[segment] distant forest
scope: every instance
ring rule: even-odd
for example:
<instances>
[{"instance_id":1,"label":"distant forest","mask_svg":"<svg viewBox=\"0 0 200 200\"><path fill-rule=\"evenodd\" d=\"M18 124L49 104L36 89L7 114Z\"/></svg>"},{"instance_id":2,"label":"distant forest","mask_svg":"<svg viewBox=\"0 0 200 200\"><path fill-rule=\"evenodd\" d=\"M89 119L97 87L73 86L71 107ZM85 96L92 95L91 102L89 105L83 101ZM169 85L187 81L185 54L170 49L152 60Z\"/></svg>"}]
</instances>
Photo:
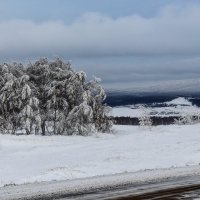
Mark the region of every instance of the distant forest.
<instances>
[{"instance_id":1,"label":"distant forest","mask_svg":"<svg viewBox=\"0 0 200 200\"><path fill-rule=\"evenodd\" d=\"M137 104L144 104L161 103L173 100L174 99L181 96L182 97L191 98L190 101L195 105L200 106L200 94L171 94L173 93L166 94L162 95L164 94L142 94L141 92L141 95L123 93L115 92L110 93L112 92L107 91L107 97L105 101L108 105L113 107L114 106L130 105Z\"/></svg>"}]
</instances>

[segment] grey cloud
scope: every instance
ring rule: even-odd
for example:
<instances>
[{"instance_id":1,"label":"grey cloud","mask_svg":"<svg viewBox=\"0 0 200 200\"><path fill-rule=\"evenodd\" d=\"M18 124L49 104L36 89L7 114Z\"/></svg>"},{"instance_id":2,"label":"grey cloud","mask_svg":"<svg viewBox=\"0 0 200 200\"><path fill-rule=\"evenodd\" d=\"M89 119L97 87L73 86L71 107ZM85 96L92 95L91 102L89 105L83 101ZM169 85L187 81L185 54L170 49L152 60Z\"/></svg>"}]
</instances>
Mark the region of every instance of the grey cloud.
<instances>
[{"instance_id":1,"label":"grey cloud","mask_svg":"<svg viewBox=\"0 0 200 200\"><path fill-rule=\"evenodd\" d=\"M85 69L90 79L93 74L102 78L103 82L106 87L118 87L119 85L125 87L140 84L144 82L160 81L165 80L180 80L198 78L200 71L200 4L183 8L172 6L168 6L162 9L157 16L150 18L145 18L137 15L124 17L113 19L107 16L96 13L88 13L76 20L71 25L67 25L60 21L53 21L38 23L28 20L18 20L0 21L0 57L2 61L9 60L7 61L18 60L25 58L33 58L43 56L51 57L58 55L64 58L72 59L76 69Z\"/></svg>"},{"instance_id":2,"label":"grey cloud","mask_svg":"<svg viewBox=\"0 0 200 200\"><path fill-rule=\"evenodd\" d=\"M113 19L107 16L95 13L90 13L86 14L72 23L71 25L66 25L60 21L54 21L39 23L27 20L20 20L0 21L0 53L2 57L17 56L15 57L24 56L53 55L57 54L61 55L90 57L95 56L115 56L156 55L196 55L200 53L200 5L196 6L179 9L175 7L169 6L160 11L160 14L152 18L145 18L135 15Z\"/></svg>"},{"instance_id":3,"label":"grey cloud","mask_svg":"<svg viewBox=\"0 0 200 200\"><path fill-rule=\"evenodd\" d=\"M79 59L75 60L74 64L80 68L80 69L83 68L90 72L91 74L96 72L102 74L100 75L107 74L108 78L109 76L114 74L118 74L121 76L128 74L128 75L135 74L153 74L157 75L161 74L161 73L166 75L171 76L174 74L178 74L179 72L179 75L186 73L187 74L189 73L194 74L192 73L200 74L200 57L191 57L187 58L183 57L179 58L180 57L175 57L171 58L167 57L151 57L151 60L150 58L142 57L136 58L138 57L124 57L126 58L118 57L113 57L111 58L103 59L99 58L91 59L89 61L85 59ZM138 60L142 60L139 63Z\"/></svg>"}]
</instances>

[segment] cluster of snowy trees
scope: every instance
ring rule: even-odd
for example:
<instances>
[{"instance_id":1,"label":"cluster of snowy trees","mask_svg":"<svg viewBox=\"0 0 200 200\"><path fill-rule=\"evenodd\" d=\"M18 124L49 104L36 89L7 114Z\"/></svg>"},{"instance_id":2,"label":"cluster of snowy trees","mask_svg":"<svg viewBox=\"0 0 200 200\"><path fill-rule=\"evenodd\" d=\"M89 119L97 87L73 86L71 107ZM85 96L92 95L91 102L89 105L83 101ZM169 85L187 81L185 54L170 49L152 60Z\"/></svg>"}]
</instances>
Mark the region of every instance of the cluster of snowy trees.
<instances>
[{"instance_id":1,"label":"cluster of snowy trees","mask_svg":"<svg viewBox=\"0 0 200 200\"><path fill-rule=\"evenodd\" d=\"M97 77L90 81L86 81L86 74L82 71L77 72L72 69L70 63L66 63L59 59L50 62L46 59L41 59L32 64L25 66L17 63L0 65L0 132L14 134L19 132L23 132L26 134L39 134L46 135L53 134L57 135L59 134L63 135L78 134L85 135L92 131L96 131L107 132L111 130L112 122L107 115L110 108L105 105L104 102L106 95L104 90L100 84L100 81Z\"/></svg>"}]
</instances>

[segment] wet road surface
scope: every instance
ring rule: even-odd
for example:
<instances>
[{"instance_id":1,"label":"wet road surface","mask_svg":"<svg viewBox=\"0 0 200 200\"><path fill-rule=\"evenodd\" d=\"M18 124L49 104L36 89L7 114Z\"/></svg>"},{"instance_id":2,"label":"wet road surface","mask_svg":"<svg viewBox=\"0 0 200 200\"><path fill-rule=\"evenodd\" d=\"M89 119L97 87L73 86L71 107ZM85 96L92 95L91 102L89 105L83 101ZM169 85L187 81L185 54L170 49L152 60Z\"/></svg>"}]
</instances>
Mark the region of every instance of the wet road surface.
<instances>
[{"instance_id":1,"label":"wet road surface","mask_svg":"<svg viewBox=\"0 0 200 200\"><path fill-rule=\"evenodd\" d=\"M187 177L184 181L184 178L179 180L169 180L165 182L155 183L148 183L141 186L137 185L128 185L124 187L115 188L115 190L110 189L104 190L95 191L82 194L69 195L64 197L58 198L58 200L94 200L92 199L99 200L154 200L200 200L200 177L196 176L198 177L193 177L193 179L187 179Z\"/></svg>"},{"instance_id":2,"label":"wet road surface","mask_svg":"<svg viewBox=\"0 0 200 200\"><path fill-rule=\"evenodd\" d=\"M146 193L139 195L133 195L126 197L115 198L115 199L120 200L195 200L199 199L200 200L200 185L194 185L192 186L182 187L158 191L147 193Z\"/></svg>"},{"instance_id":3,"label":"wet road surface","mask_svg":"<svg viewBox=\"0 0 200 200\"><path fill-rule=\"evenodd\" d=\"M106 197L100 192L96 194L83 194L71 196L59 199L59 200L80 199L89 200L93 199L112 200L200 200L200 185L195 185L191 186L176 188L169 189L156 191L154 192L149 192L141 194L137 195L132 194L120 194L120 192L118 197L117 192L116 193L114 198L112 195L109 198L106 194L107 197Z\"/></svg>"}]
</instances>

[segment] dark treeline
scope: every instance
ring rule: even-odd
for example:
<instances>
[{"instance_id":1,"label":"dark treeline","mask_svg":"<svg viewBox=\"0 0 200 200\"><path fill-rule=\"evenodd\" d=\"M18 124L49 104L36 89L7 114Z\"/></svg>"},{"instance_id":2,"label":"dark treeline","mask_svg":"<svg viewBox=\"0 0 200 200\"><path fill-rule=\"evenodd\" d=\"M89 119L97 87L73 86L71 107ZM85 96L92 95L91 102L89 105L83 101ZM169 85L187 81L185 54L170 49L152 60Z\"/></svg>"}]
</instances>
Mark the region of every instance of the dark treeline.
<instances>
[{"instance_id":1,"label":"dark treeline","mask_svg":"<svg viewBox=\"0 0 200 200\"><path fill-rule=\"evenodd\" d=\"M152 125L156 126L157 125L167 125L174 124L175 120L177 120L181 117L175 116L161 117L153 116L152 118L151 116L152 124ZM139 119L136 117L114 117L113 120L115 124L122 125L139 125Z\"/></svg>"},{"instance_id":2,"label":"dark treeline","mask_svg":"<svg viewBox=\"0 0 200 200\"><path fill-rule=\"evenodd\" d=\"M182 97L190 98L189 99L189 101L193 102L191 103L200 107L200 94L194 93L196 94L165 94L167 95L159 94L140 95L129 94L113 93L109 93L108 91L107 96L106 101L105 101L108 105L113 107L114 106L130 105L139 104L145 104L150 105L154 103L162 103L173 100L174 99L181 96ZM163 106L165 106L164 104Z\"/></svg>"}]
</instances>

